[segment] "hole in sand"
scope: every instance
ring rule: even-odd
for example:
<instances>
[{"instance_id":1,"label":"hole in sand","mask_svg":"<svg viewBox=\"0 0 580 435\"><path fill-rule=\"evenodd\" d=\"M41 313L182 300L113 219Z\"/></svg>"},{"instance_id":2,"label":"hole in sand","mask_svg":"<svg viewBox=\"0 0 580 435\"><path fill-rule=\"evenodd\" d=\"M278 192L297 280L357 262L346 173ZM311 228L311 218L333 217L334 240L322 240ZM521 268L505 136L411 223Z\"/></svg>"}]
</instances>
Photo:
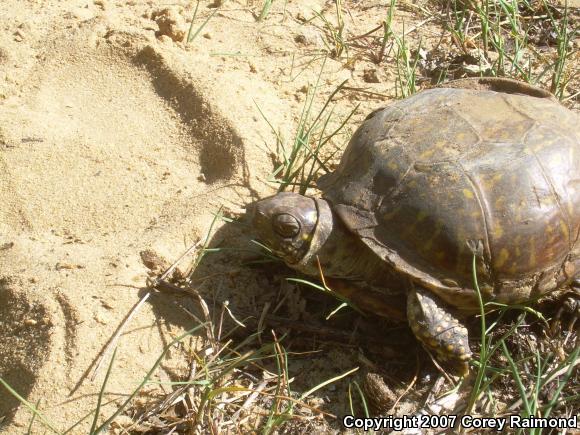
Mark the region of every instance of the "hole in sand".
<instances>
[{"instance_id":1,"label":"hole in sand","mask_svg":"<svg viewBox=\"0 0 580 435\"><path fill-rule=\"evenodd\" d=\"M0 355L0 376L21 395L25 397L29 394L43 365L48 352L51 329L51 320L45 307L28 299L18 288L20 284L16 279L0 278L0 341L2 348ZM0 385L0 416L7 415L21 403Z\"/></svg>"}]
</instances>

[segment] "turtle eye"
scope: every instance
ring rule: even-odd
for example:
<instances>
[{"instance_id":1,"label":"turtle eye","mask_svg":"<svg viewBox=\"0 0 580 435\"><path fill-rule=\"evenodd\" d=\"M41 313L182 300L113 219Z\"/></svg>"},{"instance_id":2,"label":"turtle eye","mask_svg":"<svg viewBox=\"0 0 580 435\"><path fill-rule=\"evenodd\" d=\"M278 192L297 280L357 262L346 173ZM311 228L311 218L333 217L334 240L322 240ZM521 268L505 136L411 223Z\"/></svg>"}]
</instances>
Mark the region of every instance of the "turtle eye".
<instances>
[{"instance_id":1,"label":"turtle eye","mask_svg":"<svg viewBox=\"0 0 580 435\"><path fill-rule=\"evenodd\" d=\"M301 226L298 220L293 216L289 214L283 213L275 216L273 220L273 228L276 234L285 238L290 238L294 237L299 234Z\"/></svg>"}]
</instances>

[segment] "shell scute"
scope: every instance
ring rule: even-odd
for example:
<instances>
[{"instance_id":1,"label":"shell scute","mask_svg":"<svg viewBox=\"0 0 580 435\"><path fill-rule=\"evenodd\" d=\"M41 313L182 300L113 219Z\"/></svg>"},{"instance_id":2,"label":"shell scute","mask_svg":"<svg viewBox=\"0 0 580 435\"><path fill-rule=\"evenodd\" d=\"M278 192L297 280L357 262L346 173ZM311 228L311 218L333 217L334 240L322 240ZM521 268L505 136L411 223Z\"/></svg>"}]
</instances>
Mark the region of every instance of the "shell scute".
<instances>
[{"instance_id":1,"label":"shell scute","mask_svg":"<svg viewBox=\"0 0 580 435\"><path fill-rule=\"evenodd\" d=\"M499 92L452 88L425 91L375 113L354 135L337 170L321 179L320 184L326 198L332 202L337 213L352 231L393 268L433 291L449 303L464 308L474 305L476 300L472 284L472 268L473 251L468 245L474 241L482 244L477 265L480 284L492 298L501 301L519 301L556 288L566 280L562 271L566 263L580 266L580 138L577 116L551 99ZM541 272L552 278L540 280Z\"/></svg>"}]
</instances>

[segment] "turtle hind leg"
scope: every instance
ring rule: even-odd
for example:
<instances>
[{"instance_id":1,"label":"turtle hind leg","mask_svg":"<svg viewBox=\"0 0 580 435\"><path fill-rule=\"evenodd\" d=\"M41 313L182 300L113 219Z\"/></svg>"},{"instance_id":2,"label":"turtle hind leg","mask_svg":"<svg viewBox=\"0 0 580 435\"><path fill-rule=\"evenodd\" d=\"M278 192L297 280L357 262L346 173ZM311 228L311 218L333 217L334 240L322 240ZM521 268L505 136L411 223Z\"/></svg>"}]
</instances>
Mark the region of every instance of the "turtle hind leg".
<instances>
[{"instance_id":1,"label":"turtle hind leg","mask_svg":"<svg viewBox=\"0 0 580 435\"><path fill-rule=\"evenodd\" d=\"M468 374L468 362L471 356L468 340L468 333L466 328L445 304L432 292L421 288L414 288L409 291L407 303L407 315L410 326L415 335L426 348L434 352L438 359L448 364L457 374L464 375Z\"/></svg>"}]
</instances>

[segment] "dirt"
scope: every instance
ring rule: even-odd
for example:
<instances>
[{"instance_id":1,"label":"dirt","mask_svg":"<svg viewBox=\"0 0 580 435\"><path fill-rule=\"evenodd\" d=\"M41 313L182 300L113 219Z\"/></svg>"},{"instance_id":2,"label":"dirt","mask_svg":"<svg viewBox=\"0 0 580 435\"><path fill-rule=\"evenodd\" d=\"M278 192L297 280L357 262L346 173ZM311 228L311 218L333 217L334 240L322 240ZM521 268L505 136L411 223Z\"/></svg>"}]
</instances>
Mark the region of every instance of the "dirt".
<instances>
[{"instance_id":1,"label":"dirt","mask_svg":"<svg viewBox=\"0 0 580 435\"><path fill-rule=\"evenodd\" d=\"M210 17L192 42L186 42L196 2L178 1L162 6L152 1L77 0L62 2L55 0L4 0L0 13L0 238L0 376L56 426L63 429L92 411L107 369L99 361L116 331L146 291L151 269L162 270L197 240L204 238L218 208L238 213L252 200L275 192L277 185L269 181L277 141L270 124L289 142L307 97L307 86L319 82L317 106L346 78L349 88L335 97L337 119L361 105L347 126L351 132L367 113L396 97L394 64L377 66L365 47L351 49L349 60L326 58L323 65L321 53L330 51L326 35L312 10L333 13L333 2L292 1L275 3L267 17L258 22L262 2L228 1L217 9L208 2L200 2L192 34ZM112 398L131 392L154 363L166 343L193 324L171 297L154 297L138 310L119 339L115 365L108 383ZM416 14L418 5L404 2L397 12L394 30L411 29L409 43L422 38L423 46L433 47L442 38L441 26ZM361 35L377 26L386 12L386 2L349 2L348 36ZM0 433L26 433L30 412L0 386ZM263 284L253 271L228 284L223 297L240 301L263 290ZM324 358L311 378L331 378L328 361L339 371L348 369L346 361L356 363L356 355L345 361L339 351ZM185 365L176 352L164 364L159 378L167 378ZM87 433L90 418L73 432ZM108 404L102 412L110 414L116 404ZM34 426L40 434L44 430L37 420Z\"/></svg>"}]
</instances>

